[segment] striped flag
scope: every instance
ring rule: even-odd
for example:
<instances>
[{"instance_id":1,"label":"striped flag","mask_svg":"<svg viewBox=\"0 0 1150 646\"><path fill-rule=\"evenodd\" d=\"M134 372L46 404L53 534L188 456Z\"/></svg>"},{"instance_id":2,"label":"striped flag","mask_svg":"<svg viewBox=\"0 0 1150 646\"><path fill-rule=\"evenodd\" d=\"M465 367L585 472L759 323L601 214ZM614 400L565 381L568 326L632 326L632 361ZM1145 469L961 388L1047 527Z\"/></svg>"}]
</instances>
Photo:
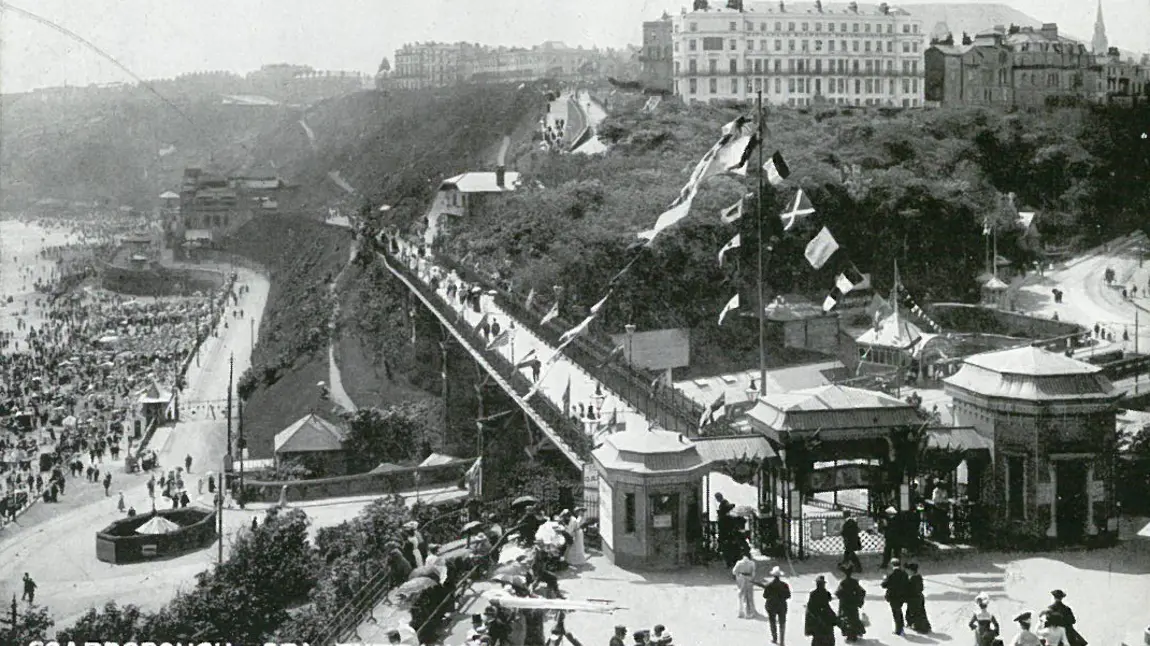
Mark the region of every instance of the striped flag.
<instances>
[{"instance_id":1,"label":"striped flag","mask_svg":"<svg viewBox=\"0 0 1150 646\"><path fill-rule=\"evenodd\" d=\"M730 312L739 308L740 304L739 296L737 293L729 300L723 308L719 316L719 325L722 325L726 317Z\"/></svg>"},{"instance_id":2,"label":"striped flag","mask_svg":"<svg viewBox=\"0 0 1150 646\"><path fill-rule=\"evenodd\" d=\"M498 335L491 339L487 346L487 350L490 350L507 345L510 340L511 330L507 329L499 333Z\"/></svg>"},{"instance_id":3,"label":"striped flag","mask_svg":"<svg viewBox=\"0 0 1150 646\"><path fill-rule=\"evenodd\" d=\"M823 305L824 312L830 312L842 301L844 297L865 280L865 277L852 265L845 269L836 276L835 286L825 299Z\"/></svg>"},{"instance_id":4,"label":"striped flag","mask_svg":"<svg viewBox=\"0 0 1150 646\"><path fill-rule=\"evenodd\" d=\"M790 170L781 153L776 150L769 160L764 164L763 169L766 173L767 180L773 186L777 186L787 179L790 174Z\"/></svg>"},{"instance_id":5,"label":"striped flag","mask_svg":"<svg viewBox=\"0 0 1150 646\"><path fill-rule=\"evenodd\" d=\"M723 265L724 257L727 252L740 247L741 245L741 234L736 234L732 239L721 248L718 254L718 263L720 267Z\"/></svg>"},{"instance_id":6,"label":"striped flag","mask_svg":"<svg viewBox=\"0 0 1150 646\"><path fill-rule=\"evenodd\" d=\"M840 247L828 228L823 227L818 234L807 245L804 254L808 261L814 269L821 269L831 257Z\"/></svg>"}]
</instances>

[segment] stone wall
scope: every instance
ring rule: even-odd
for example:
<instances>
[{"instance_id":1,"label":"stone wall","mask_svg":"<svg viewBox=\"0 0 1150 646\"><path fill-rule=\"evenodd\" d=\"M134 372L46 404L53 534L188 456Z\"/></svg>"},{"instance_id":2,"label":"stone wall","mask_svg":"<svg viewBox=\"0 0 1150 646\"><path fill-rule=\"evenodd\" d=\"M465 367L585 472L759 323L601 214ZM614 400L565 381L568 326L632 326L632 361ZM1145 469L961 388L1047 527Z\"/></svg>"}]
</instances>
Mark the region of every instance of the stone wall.
<instances>
[{"instance_id":1,"label":"stone wall","mask_svg":"<svg viewBox=\"0 0 1150 646\"><path fill-rule=\"evenodd\" d=\"M441 488L459 483L475 460L463 459L446 464L426 467L406 467L387 471L317 479L277 481L263 480L245 480L243 499L250 502L276 502L280 500L281 492L285 492L285 502L296 502L332 498L379 494L395 494L423 489Z\"/></svg>"},{"instance_id":2,"label":"stone wall","mask_svg":"<svg viewBox=\"0 0 1150 646\"><path fill-rule=\"evenodd\" d=\"M214 543L217 537L216 511L194 508L164 510L125 518L116 521L96 534L96 550L98 560L109 563L120 564L167 558L206 547ZM136 530L154 516L159 516L181 525L179 529L165 534L155 535L136 534Z\"/></svg>"}]
</instances>

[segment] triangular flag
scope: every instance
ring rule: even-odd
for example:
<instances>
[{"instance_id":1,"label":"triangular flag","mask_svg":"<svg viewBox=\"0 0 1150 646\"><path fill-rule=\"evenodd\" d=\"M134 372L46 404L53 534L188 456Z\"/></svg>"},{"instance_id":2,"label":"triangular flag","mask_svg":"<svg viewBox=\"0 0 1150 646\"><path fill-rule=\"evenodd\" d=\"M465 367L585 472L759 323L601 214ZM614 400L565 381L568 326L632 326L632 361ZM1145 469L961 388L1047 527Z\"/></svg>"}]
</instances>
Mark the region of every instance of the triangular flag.
<instances>
[{"instance_id":1,"label":"triangular flag","mask_svg":"<svg viewBox=\"0 0 1150 646\"><path fill-rule=\"evenodd\" d=\"M727 168L727 172L737 175L744 176L747 174L748 166L751 157L760 144L759 138L757 133L751 136L743 149L742 154L737 163Z\"/></svg>"},{"instance_id":2,"label":"triangular flag","mask_svg":"<svg viewBox=\"0 0 1150 646\"><path fill-rule=\"evenodd\" d=\"M771 185L776 186L782 183L790 174L790 170L783 157L780 152L776 151L768 161L764 164L763 169L766 173L767 179Z\"/></svg>"},{"instance_id":3,"label":"triangular flag","mask_svg":"<svg viewBox=\"0 0 1150 646\"><path fill-rule=\"evenodd\" d=\"M783 230L787 231L791 229L798 218L816 213L816 211L801 188L797 192L795 198L789 206L787 211L780 215L783 225Z\"/></svg>"},{"instance_id":4,"label":"triangular flag","mask_svg":"<svg viewBox=\"0 0 1150 646\"><path fill-rule=\"evenodd\" d=\"M669 209L660 215L652 229L638 233L638 237L645 240L649 243L661 232L683 220L689 215L691 206L696 193L693 189L686 198Z\"/></svg>"},{"instance_id":5,"label":"triangular flag","mask_svg":"<svg viewBox=\"0 0 1150 646\"><path fill-rule=\"evenodd\" d=\"M721 326L728 313L739 308L740 304L739 296L737 293L729 300L723 308L719 316L719 325Z\"/></svg>"},{"instance_id":6,"label":"triangular flag","mask_svg":"<svg viewBox=\"0 0 1150 646\"><path fill-rule=\"evenodd\" d=\"M608 299L611 295L610 290L602 299L590 308L591 315L597 315Z\"/></svg>"},{"instance_id":7,"label":"triangular flag","mask_svg":"<svg viewBox=\"0 0 1150 646\"><path fill-rule=\"evenodd\" d=\"M840 248L829 229L823 226L818 235L807 244L804 254L808 261L814 269L821 269L831 257Z\"/></svg>"},{"instance_id":8,"label":"triangular flag","mask_svg":"<svg viewBox=\"0 0 1150 646\"><path fill-rule=\"evenodd\" d=\"M744 199L740 199L739 201L731 206L721 210L720 217L723 223L730 224L740 219L743 215L743 209Z\"/></svg>"},{"instance_id":9,"label":"triangular flag","mask_svg":"<svg viewBox=\"0 0 1150 646\"><path fill-rule=\"evenodd\" d=\"M568 376L567 384L562 396L563 413L565 417L570 417L571 397L571 380Z\"/></svg>"},{"instance_id":10,"label":"triangular flag","mask_svg":"<svg viewBox=\"0 0 1150 646\"><path fill-rule=\"evenodd\" d=\"M837 304L837 299L832 295L827 295L822 306L823 312L829 312L833 310Z\"/></svg>"},{"instance_id":11,"label":"triangular flag","mask_svg":"<svg viewBox=\"0 0 1150 646\"><path fill-rule=\"evenodd\" d=\"M711 413L713 414L718 412L725 407L726 403L726 394L727 393L723 392L711 403L710 408Z\"/></svg>"},{"instance_id":12,"label":"triangular flag","mask_svg":"<svg viewBox=\"0 0 1150 646\"><path fill-rule=\"evenodd\" d=\"M614 362L624 353L625 349L624 345L619 345L614 347L604 360L598 365L600 369Z\"/></svg>"},{"instance_id":13,"label":"triangular flag","mask_svg":"<svg viewBox=\"0 0 1150 646\"><path fill-rule=\"evenodd\" d=\"M530 365L534 361L536 361L536 350L532 349L517 362L516 368L522 368Z\"/></svg>"},{"instance_id":14,"label":"triangular flag","mask_svg":"<svg viewBox=\"0 0 1150 646\"><path fill-rule=\"evenodd\" d=\"M574 327L561 335L559 340L561 345L564 345L584 332L595 318L605 303L612 293L610 290L602 299L590 308L590 313L584 320Z\"/></svg>"},{"instance_id":15,"label":"triangular flag","mask_svg":"<svg viewBox=\"0 0 1150 646\"><path fill-rule=\"evenodd\" d=\"M509 329L501 332L488 343L487 349L490 350L507 345L510 340L511 330Z\"/></svg>"},{"instance_id":16,"label":"triangular flag","mask_svg":"<svg viewBox=\"0 0 1150 646\"><path fill-rule=\"evenodd\" d=\"M554 320L558 317L559 311L559 303L557 302L553 304L553 305L543 317L540 322L540 325L545 325Z\"/></svg>"},{"instance_id":17,"label":"triangular flag","mask_svg":"<svg viewBox=\"0 0 1150 646\"><path fill-rule=\"evenodd\" d=\"M718 256L718 262L721 267L723 265L724 257L727 252L733 249L741 247L741 234L736 234L733 238L720 249Z\"/></svg>"},{"instance_id":18,"label":"triangular flag","mask_svg":"<svg viewBox=\"0 0 1150 646\"><path fill-rule=\"evenodd\" d=\"M536 291L533 286L529 291L525 303L525 307L529 311L536 297Z\"/></svg>"}]
</instances>

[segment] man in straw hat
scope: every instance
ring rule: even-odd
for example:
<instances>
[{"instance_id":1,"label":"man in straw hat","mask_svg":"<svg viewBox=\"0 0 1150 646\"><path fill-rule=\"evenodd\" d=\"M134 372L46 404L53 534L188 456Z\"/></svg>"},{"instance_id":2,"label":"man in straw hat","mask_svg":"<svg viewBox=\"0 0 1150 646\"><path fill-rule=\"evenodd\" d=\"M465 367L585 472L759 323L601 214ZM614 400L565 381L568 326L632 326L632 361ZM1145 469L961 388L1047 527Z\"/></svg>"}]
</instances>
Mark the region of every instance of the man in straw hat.
<instances>
[{"instance_id":1,"label":"man in straw hat","mask_svg":"<svg viewBox=\"0 0 1150 646\"><path fill-rule=\"evenodd\" d=\"M792 595L789 585L782 580L784 574L781 568L775 565L768 574L772 580L763 586L763 597L765 601L765 609L769 622L771 634L771 643L781 645L785 643L786 618L788 609L788 601Z\"/></svg>"},{"instance_id":2,"label":"man in straw hat","mask_svg":"<svg viewBox=\"0 0 1150 646\"><path fill-rule=\"evenodd\" d=\"M1032 622L1032 613L1028 611L1020 614L1014 618L1014 621L1020 625L1020 632L1015 636L1011 642L1011 646L1041 646L1041 639L1031 630Z\"/></svg>"}]
</instances>

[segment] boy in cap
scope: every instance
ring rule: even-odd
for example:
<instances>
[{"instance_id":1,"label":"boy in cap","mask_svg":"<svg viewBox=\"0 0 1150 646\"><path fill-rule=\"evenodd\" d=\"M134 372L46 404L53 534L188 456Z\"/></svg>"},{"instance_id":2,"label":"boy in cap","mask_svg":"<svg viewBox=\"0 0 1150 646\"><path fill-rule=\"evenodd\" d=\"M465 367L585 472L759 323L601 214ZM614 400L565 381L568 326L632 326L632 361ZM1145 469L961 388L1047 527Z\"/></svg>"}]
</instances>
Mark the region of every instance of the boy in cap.
<instances>
[{"instance_id":1,"label":"boy in cap","mask_svg":"<svg viewBox=\"0 0 1150 646\"><path fill-rule=\"evenodd\" d=\"M653 629L650 639L650 643L654 646L671 646L672 642L672 637L663 624L656 624Z\"/></svg>"},{"instance_id":2,"label":"boy in cap","mask_svg":"<svg viewBox=\"0 0 1150 646\"><path fill-rule=\"evenodd\" d=\"M625 646L623 639L624 639L628 629L622 625L616 625L614 634L609 642L609 646Z\"/></svg>"}]
</instances>

